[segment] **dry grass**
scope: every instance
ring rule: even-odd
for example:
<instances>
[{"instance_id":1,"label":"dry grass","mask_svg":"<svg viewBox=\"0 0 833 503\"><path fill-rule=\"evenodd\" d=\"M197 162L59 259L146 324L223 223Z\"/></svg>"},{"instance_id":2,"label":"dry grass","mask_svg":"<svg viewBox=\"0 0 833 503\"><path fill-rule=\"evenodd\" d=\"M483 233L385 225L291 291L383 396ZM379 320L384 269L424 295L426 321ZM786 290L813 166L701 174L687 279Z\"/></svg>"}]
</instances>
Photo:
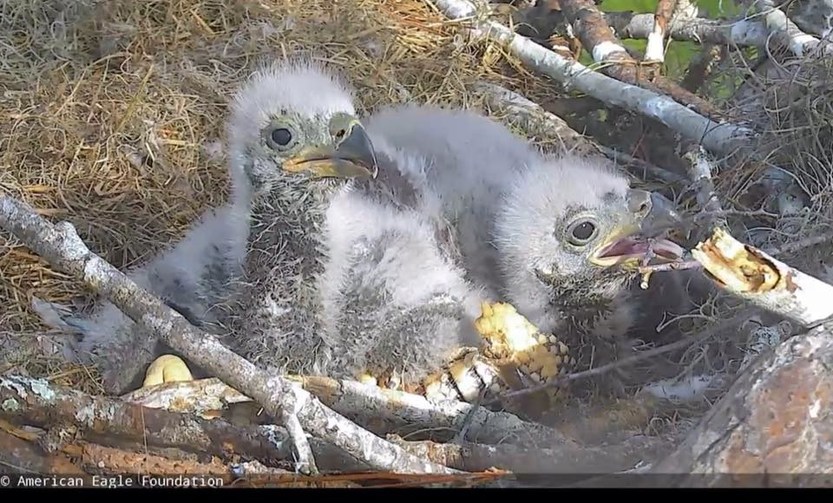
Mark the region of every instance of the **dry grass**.
<instances>
[{"instance_id":1,"label":"dry grass","mask_svg":"<svg viewBox=\"0 0 833 503\"><path fill-rule=\"evenodd\" d=\"M1 0L0 5L0 78L5 91L0 98L1 189L30 203L48 217L72 221L90 248L118 267L129 267L176 240L203 209L222 202L226 195L223 124L229 92L263 60L307 50L344 71L354 83L365 111L381 103L412 101L477 106L480 102L468 89L477 81L490 81L539 95L551 92L541 80L513 69L494 47L467 48L451 26L419 0L324 0L244 2L227 0L115 1ZM0 328L7 360L0 369L46 376L93 392L98 389L94 369L71 367L56 356L29 304L33 295L47 300L66 302L84 291L82 284L56 272L17 243L0 242L0 294L9 300L0 307Z\"/></svg>"}]
</instances>

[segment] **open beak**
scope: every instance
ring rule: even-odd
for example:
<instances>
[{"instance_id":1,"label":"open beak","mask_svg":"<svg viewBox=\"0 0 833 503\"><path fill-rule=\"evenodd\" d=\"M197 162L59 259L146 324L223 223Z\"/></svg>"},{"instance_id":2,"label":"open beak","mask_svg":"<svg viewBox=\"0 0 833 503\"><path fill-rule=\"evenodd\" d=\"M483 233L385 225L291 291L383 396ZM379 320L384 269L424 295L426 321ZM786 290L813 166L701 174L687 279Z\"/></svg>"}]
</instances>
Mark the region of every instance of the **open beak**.
<instances>
[{"instance_id":1,"label":"open beak","mask_svg":"<svg viewBox=\"0 0 833 503\"><path fill-rule=\"evenodd\" d=\"M624 266L637 266L647 259L651 262L675 262L681 260L685 250L680 246L662 235L681 226L683 221L674 208L672 203L661 195L641 190L632 189L628 195L629 218L610 233L608 237L592 253L589 260L595 265L606 268L617 265Z\"/></svg>"},{"instance_id":2,"label":"open beak","mask_svg":"<svg viewBox=\"0 0 833 503\"><path fill-rule=\"evenodd\" d=\"M308 173L316 177L359 178L375 178L379 172L374 149L366 130L356 118L345 119L342 124L335 124L330 126L341 133L340 137L335 138L331 144L303 148L298 154L283 163L282 170L293 173Z\"/></svg>"}]
</instances>

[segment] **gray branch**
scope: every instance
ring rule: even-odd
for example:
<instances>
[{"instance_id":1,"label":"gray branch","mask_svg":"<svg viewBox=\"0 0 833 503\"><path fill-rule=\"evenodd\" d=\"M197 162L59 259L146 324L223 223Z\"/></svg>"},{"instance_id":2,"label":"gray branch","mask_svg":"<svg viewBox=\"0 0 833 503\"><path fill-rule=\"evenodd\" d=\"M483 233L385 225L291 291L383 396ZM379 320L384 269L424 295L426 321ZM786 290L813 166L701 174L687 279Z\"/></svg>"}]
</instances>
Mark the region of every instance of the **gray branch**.
<instances>
[{"instance_id":1,"label":"gray branch","mask_svg":"<svg viewBox=\"0 0 833 503\"><path fill-rule=\"evenodd\" d=\"M129 280L123 273L89 250L70 223L64 222L54 225L37 215L33 209L19 200L7 196L0 199L0 225L56 268L79 278L114 304L138 324L195 363L262 405L266 412L288 425L290 435L298 433L291 416L295 416L306 431L330 442L376 469L406 473L454 473L451 469L428 462L411 455L400 447L381 439L328 408L308 392L282 377L270 375L222 345L217 339L199 330L158 299ZM313 467L311 449L305 434L292 438L298 456Z\"/></svg>"},{"instance_id":2,"label":"gray branch","mask_svg":"<svg viewBox=\"0 0 833 503\"><path fill-rule=\"evenodd\" d=\"M467 27L475 39L490 40L502 45L529 68L561 83L567 87L571 87L613 106L634 112L656 120L690 140L701 143L710 151L721 154L731 154L745 146L754 135L753 130L730 123L719 124L678 103L671 98L634 85L627 84L594 71L578 62L567 59L525 37L515 33L510 28L488 19L467 0L431 0L429 1L450 19L456 21L466 21Z\"/></svg>"}]
</instances>

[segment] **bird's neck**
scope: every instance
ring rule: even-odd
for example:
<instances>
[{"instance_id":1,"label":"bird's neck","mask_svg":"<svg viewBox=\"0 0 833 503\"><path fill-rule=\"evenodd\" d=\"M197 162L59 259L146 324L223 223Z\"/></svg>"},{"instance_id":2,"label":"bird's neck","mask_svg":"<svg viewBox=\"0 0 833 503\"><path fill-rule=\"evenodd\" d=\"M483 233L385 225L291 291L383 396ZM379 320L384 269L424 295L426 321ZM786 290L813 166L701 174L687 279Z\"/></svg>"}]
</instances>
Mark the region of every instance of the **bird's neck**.
<instances>
[{"instance_id":1,"label":"bird's neck","mask_svg":"<svg viewBox=\"0 0 833 503\"><path fill-rule=\"evenodd\" d=\"M546 284L550 305L567 321L574 325L583 326L592 325L598 318L611 312L619 292L628 285L628 277L624 275L611 275L611 278L589 280L577 278L569 278L556 284Z\"/></svg>"},{"instance_id":2,"label":"bird's neck","mask_svg":"<svg viewBox=\"0 0 833 503\"><path fill-rule=\"evenodd\" d=\"M247 276L249 281L267 283L272 290L287 290L273 293L281 298L284 294L294 299L302 283L314 289L314 281L324 270L328 252L323 245L323 236L327 210L331 200L346 182L342 180L310 180L299 177L288 177L273 183L268 192L255 195L250 210L249 252L247 259Z\"/></svg>"}]
</instances>

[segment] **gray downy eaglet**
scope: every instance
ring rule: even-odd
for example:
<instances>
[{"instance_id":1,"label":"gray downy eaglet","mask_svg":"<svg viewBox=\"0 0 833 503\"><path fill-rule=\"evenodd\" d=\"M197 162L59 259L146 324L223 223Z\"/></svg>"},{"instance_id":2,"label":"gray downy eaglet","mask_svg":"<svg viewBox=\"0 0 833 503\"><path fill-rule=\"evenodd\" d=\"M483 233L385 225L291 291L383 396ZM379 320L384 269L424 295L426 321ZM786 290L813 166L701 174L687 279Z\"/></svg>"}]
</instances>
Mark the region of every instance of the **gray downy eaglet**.
<instances>
[{"instance_id":1,"label":"gray downy eaglet","mask_svg":"<svg viewBox=\"0 0 833 503\"><path fill-rule=\"evenodd\" d=\"M660 195L631 188L626 177L603 160L572 155L547 156L497 122L475 112L407 105L383 109L364 121L375 142L382 138L400 148L420 153L428 161L420 166L400 165L418 171L408 175L426 181L425 190L441 201L443 214L450 221L459 241L468 280L486 289L490 296L510 303L544 334L553 334L567 342L571 354L585 361L595 347L598 366L598 348L608 346L614 354L627 348L626 336L639 324L641 311L657 307L640 302L632 287L636 275L630 266L646 255L647 237L655 238L653 248L658 260L678 260L683 251L679 245L663 238L663 232L680 222L670 202Z\"/></svg>"}]
</instances>

